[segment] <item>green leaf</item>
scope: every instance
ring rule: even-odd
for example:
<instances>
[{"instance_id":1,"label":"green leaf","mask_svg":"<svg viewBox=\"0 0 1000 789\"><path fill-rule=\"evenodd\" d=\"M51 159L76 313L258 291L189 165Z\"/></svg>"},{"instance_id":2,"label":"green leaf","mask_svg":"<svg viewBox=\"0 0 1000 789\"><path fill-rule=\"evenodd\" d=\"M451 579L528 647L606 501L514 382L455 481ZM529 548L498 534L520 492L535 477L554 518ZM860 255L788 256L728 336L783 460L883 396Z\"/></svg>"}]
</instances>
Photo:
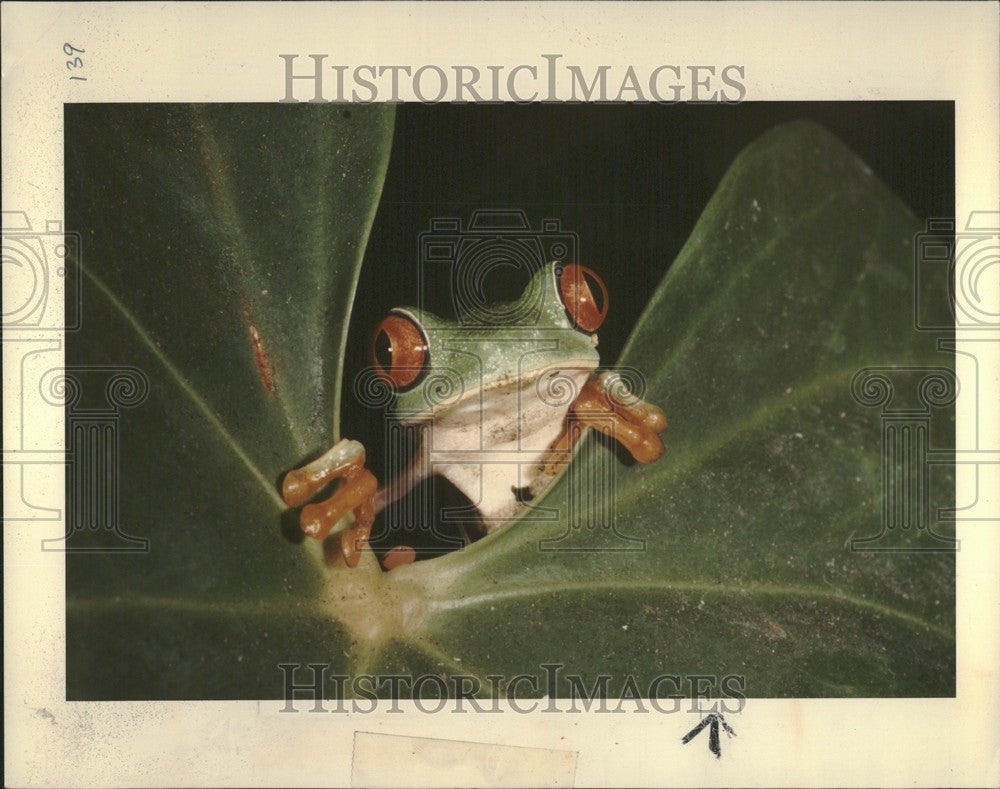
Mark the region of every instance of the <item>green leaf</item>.
<instances>
[{"instance_id":1,"label":"green leaf","mask_svg":"<svg viewBox=\"0 0 1000 789\"><path fill-rule=\"evenodd\" d=\"M948 551L917 553L908 549L948 547L916 529L894 538L898 553L852 552L850 540L878 534L881 524L881 414L854 401L850 383L857 372L876 364L951 368L951 360L912 325L912 239L922 227L866 166L824 130L798 123L772 131L740 155L640 319L620 362L645 376L647 399L665 406L670 422L664 457L652 465L627 465L598 438L586 441L572 468L538 505L558 512L555 521L525 519L461 552L388 575L421 604L396 639L420 646L425 657L400 659L395 644L381 647L381 670L546 676L542 664L561 664L560 676L581 675L590 686L599 674L612 674L609 693L618 694L628 674L645 690L658 674L744 676L747 694L758 696L822 696L947 695L954 691L954 555ZM933 477L932 501L943 508L953 500L954 481L949 468ZM604 528L611 520L594 512L609 473L614 474L614 532ZM952 447L953 415L944 407L936 420L936 446ZM549 692L569 693L565 678Z\"/></svg>"},{"instance_id":2,"label":"green leaf","mask_svg":"<svg viewBox=\"0 0 1000 789\"><path fill-rule=\"evenodd\" d=\"M122 473L124 526L151 536L150 556L71 560L68 636L70 697L276 697L282 689L278 662L322 662L343 673L479 675L536 675L550 695L566 695L568 675L579 675L589 688L601 674L613 676L606 691L615 696L630 675L644 692L658 674L680 675L685 694L694 675L740 675L750 696L897 696L954 694L954 554L912 550L941 546L925 528L890 534L895 553L851 551L851 540L879 533L882 508L882 414L851 397L852 378L868 366L951 368L951 359L912 327L912 240L921 225L848 149L816 126L795 123L769 133L739 155L673 266L649 275L660 282L620 361L645 378L644 398L664 406L670 421L664 457L652 465L631 464L601 438L586 438L569 469L537 505L555 513L555 519L524 518L463 551L382 574L374 565L318 571L276 533L274 498L258 478L271 479L331 438L305 429L308 395L294 396L280 409L263 393L246 337L239 298L225 296L228 258L218 252L164 282L162 263L180 258L147 248L138 258L121 238L100 274L110 300L102 317L102 340L120 337L113 359L151 367L165 355L192 389L185 393L158 374L152 397L123 425L123 455L136 464ZM320 360L299 341L316 328L294 321L327 320L342 333L341 314L263 313L267 327L285 326L269 352L307 369ZM207 214L212 188L182 190L164 205L157 238L170 240L170 217ZM212 291L171 309L134 295L143 276L152 292L185 292L202 277ZM952 470L942 464L930 477L929 501L942 508L955 498ZM946 407L935 410L933 446L953 447L953 413ZM265 197L241 194L230 201L239 216L273 216ZM192 325L190 305L209 312L221 326ZM246 155L236 142L215 169L234 167ZM151 349L175 331L187 336L158 354ZM560 681L547 688L545 664L559 664ZM163 184L130 198L143 208ZM215 414L233 441L223 439L207 414ZM120 260L148 260L156 264L128 269ZM211 183L214 169L189 165ZM279 245L270 226L259 237ZM241 446L259 475L233 449ZM289 204L311 201L299 190ZM613 522L601 508L613 500ZM108 189L119 195L125 175Z\"/></svg>"},{"instance_id":3,"label":"green leaf","mask_svg":"<svg viewBox=\"0 0 1000 789\"><path fill-rule=\"evenodd\" d=\"M121 414L120 523L123 532L150 540L148 554L68 554L68 686L70 698L246 696L244 676L276 676L275 655L285 656L291 623L303 621L301 643L328 649L342 630L324 614L313 613L321 576L315 557L283 536L277 481L285 470L330 445L336 433L344 344L360 264L380 195L391 144L393 108L306 105L71 105L67 107L67 223L82 234L85 303L83 331L69 338L68 363L138 366L150 380L149 400ZM72 536L71 548L101 544L102 534Z\"/></svg>"}]
</instances>

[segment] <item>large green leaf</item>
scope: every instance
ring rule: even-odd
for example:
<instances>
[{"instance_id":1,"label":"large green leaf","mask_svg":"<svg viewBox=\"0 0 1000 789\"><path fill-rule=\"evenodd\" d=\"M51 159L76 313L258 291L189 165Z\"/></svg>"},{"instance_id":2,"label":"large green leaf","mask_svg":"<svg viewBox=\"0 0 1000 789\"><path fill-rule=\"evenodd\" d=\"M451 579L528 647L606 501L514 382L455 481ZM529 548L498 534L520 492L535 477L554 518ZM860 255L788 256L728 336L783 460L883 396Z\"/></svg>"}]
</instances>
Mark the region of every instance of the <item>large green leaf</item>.
<instances>
[{"instance_id":1,"label":"large green leaf","mask_svg":"<svg viewBox=\"0 0 1000 789\"><path fill-rule=\"evenodd\" d=\"M860 160L824 130L806 123L773 130L739 156L639 321L620 364L638 368L646 376L648 400L664 404L670 421L664 458L650 466L619 467L613 452L594 439L542 505L559 511L555 522L524 521L465 550L389 578L420 585L421 607L397 636L403 642L418 637L430 659L398 658L393 645L379 649L381 671L429 670L545 676L540 664L560 663L564 674L615 675L609 693L633 674L644 689L656 674L745 676L748 694L762 696L950 694L954 692L954 553L911 550L948 547L923 530L913 529L881 543L901 550L885 553L851 551L851 539L876 535L881 527L881 413L852 399L851 379L866 366L951 367L951 359L912 327L912 241L921 226ZM615 468L615 534L588 510L598 497L582 495L607 479L607 468ZM937 507L953 502L954 480L950 471L932 479ZM945 407L935 420L938 446L952 447L953 416ZM645 539L643 552L622 554L623 536ZM900 387L893 407L918 403ZM580 512L569 529L570 507L579 500Z\"/></svg>"},{"instance_id":2,"label":"large green leaf","mask_svg":"<svg viewBox=\"0 0 1000 789\"><path fill-rule=\"evenodd\" d=\"M262 155L248 155L240 127L193 122L201 158L185 158L191 135L162 141L167 173L184 173L172 157L189 162L192 185L167 195L162 183L124 191L133 174L123 172L108 188L130 216L160 193L164 212L146 230L157 243L115 238L97 267L106 298L99 333L120 360L158 371L152 396L123 427L123 505L125 525L151 537L149 556L74 559L70 564L70 697L273 697L282 691L278 662L328 662L337 673L535 674L552 662L589 683L608 673L612 695L631 674L643 690L655 675L742 675L749 695L948 695L954 692L954 560L948 552L853 552L850 539L879 531L882 501L881 414L851 398L851 378L868 365L950 367L950 360L911 327L911 243L919 223L853 154L823 130L803 123L775 129L740 155L640 318L620 364L642 371L646 398L665 406L670 422L664 457L651 466L630 465L600 439L585 439L571 468L540 502L556 519L523 519L463 551L382 574L372 560L355 570L318 568L303 548L281 540L270 481L330 438L313 420L308 393L333 406L336 357L321 340L309 346L309 331L342 335L346 303L326 314L300 293L319 277L354 279L307 252L325 246L280 238L280 213L316 204L308 187L290 188L288 181L327 182L304 162L280 163L267 179L235 177L241 167L267 167ZM332 173L341 171L346 150L362 170L384 162L386 136L357 133L362 122L384 129L376 110L344 120L315 108L304 123L333 123L335 156L319 157ZM230 294L233 281L271 292L280 276L282 299L251 305L272 359L282 359L293 382L276 379L284 405L265 390L247 340L242 293ZM376 175L334 201L354 201L353 239L362 243L378 185ZM185 230L184 252L162 250L180 216L211 227L215 240L194 244ZM613 491L615 531L595 510L594 479ZM892 535L895 548L939 547L925 529ZM277 134L286 119L257 117L258 108L239 117L259 134ZM941 507L953 501L953 477L936 472L930 499ZM87 142L86 167L113 167L106 140ZM314 215L290 224L308 237L329 232L327 221ZM935 420L935 442L951 447L952 415L945 409ZM98 227L104 211L80 217L79 227ZM321 142L299 145L300 157L315 156ZM234 279L231 261L257 260ZM183 294L183 305L163 306L168 293ZM266 259L284 263L267 278ZM84 342L78 360L96 352ZM183 271L163 272L182 259Z\"/></svg>"},{"instance_id":3,"label":"large green leaf","mask_svg":"<svg viewBox=\"0 0 1000 789\"><path fill-rule=\"evenodd\" d=\"M85 301L84 331L69 338L69 363L134 365L151 380L149 400L122 415L120 486L122 530L149 539L148 554L74 554L68 559L68 682L70 697L201 697L246 695L246 676L273 679L276 655L288 656L289 627L323 649L338 639L338 625L308 607L320 586L319 563L282 534L277 480L284 471L330 444L339 410L341 360L359 267L382 187L392 139L393 108L298 105L80 105L67 107L67 223L82 234ZM80 534L72 544L83 548L88 535Z\"/></svg>"}]
</instances>

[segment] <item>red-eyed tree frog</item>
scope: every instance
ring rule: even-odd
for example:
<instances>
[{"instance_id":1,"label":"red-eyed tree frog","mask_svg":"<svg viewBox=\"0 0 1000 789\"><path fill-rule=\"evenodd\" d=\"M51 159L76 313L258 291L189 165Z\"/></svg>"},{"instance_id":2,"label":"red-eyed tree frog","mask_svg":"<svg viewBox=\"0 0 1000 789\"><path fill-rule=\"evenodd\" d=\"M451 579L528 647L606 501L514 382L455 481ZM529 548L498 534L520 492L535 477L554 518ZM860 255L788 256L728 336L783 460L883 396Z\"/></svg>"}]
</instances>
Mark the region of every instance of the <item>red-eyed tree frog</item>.
<instances>
[{"instance_id":1,"label":"red-eyed tree frog","mask_svg":"<svg viewBox=\"0 0 1000 789\"><path fill-rule=\"evenodd\" d=\"M612 391L622 383L614 372L598 372L597 331L608 311L608 296L603 281L592 271L578 264L549 263L537 269L518 301L499 305L484 320L451 322L419 309L394 308L375 330L372 343L373 371L395 391L395 416L405 423L420 425L423 450L405 474L381 488L366 466L364 445L345 437L314 461L285 474L281 495L290 507L302 506L300 525L307 536L323 541L347 513L353 513L353 524L339 532L339 554L349 568L357 565L377 513L432 473L446 477L476 506L487 534L501 528L518 516L568 462L575 442L586 429L598 429L624 445L638 462L654 462L664 453L659 434L667 427L663 410L638 398L623 398ZM414 560L414 549L401 546L388 552L382 562L387 569ZM321 502L306 503L337 477L344 479L338 490Z\"/></svg>"}]
</instances>

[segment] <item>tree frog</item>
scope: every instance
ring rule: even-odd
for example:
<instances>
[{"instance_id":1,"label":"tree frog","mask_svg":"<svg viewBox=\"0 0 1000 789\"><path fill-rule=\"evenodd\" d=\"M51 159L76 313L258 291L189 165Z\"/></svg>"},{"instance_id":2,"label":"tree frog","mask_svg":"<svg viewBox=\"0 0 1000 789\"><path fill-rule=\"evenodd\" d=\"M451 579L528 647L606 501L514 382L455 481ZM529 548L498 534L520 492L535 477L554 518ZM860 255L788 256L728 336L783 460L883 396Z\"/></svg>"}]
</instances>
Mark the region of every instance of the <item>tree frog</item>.
<instances>
[{"instance_id":1,"label":"tree frog","mask_svg":"<svg viewBox=\"0 0 1000 789\"><path fill-rule=\"evenodd\" d=\"M348 512L354 513L353 525L339 532L339 554L349 568L357 566L376 513L428 476L439 473L455 485L475 505L487 534L501 528L519 515L569 460L574 443L586 429L598 429L623 444L638 462L654 462L664 453L659 434L667 427L663 410L636 397L621 398L622 379L613 372L598 372L597 333L608 311L607 289L596 273L580 265L554 262L538 267L520 298L453 322L416 308L394 308L373 333L371 370L395 392L394 418L419 427L421 449L408 469L382 489L366 466L364 446L355 440L342 439L319 458L285 474L281 495L290 507L302 506L299 523L306 535L322 541ZM401 546L388 552L382 561L387 570L415 559L414 549ZM336 477L344 481L327 500L306 504Z\"/></svg>"}]
</instances>

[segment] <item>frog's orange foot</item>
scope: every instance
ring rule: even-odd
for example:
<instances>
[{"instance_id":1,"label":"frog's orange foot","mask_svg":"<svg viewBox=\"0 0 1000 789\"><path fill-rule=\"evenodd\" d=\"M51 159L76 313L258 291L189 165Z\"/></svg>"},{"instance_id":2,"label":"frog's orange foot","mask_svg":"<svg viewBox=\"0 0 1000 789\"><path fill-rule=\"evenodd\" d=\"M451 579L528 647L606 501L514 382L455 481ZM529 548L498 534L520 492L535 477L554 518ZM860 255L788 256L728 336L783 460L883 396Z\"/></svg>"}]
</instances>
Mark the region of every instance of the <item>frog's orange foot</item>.
<instances>
[{"instance_id":1,"label":"frog's orange foot","mask_svg":"<svg viewBox=\"0 0 1000 789\"><path fill-rule=\"evenodd\" d=\"M664 453L664 446L658 434L666 429L667 421L663 411L657 406L634 397L626 399L619 396L616 391L623 383L613 375L593 376L588 379L570 410L570 420L581 426L590 427L610 436L625 446L637 461L647 463L657 460ZM577 438L581 431L568 429L554 449L571 448L574 433Z\"/></svg>"},{"instance_id":2,"label":"frog's orange foot","mask_svg":"<svg viewBox=\"0 0 1000 789\"><path fill-rule=\"evenodd\" d=\"M399 566L412 563L416 560L416 553L413 547L403 545L399 545L391 549L383 556L382 563L383 567L387 570L391 570Z\"/></svg>"},{"instance_id":3,"label":"frog's orange foot","mask_svg":"<svg viewBox=\"0 0 1000 789\"><path fill-rule=\"evenodd\" d=\"M304 504L333 480L340 478L344 481L331 496L321 502L305 504L300 514L300 525L305 535L324 541L336 524L351 510L354 515L354 525L339 534L340 553L349 567L356 567L368 539L374 518L373 497L377 488L377 481L374 475L365 468L365 451L359 442L342 439L321 457L287 473L282 483L282 497L291 508Z\"/></svg>"}]
</instances>

